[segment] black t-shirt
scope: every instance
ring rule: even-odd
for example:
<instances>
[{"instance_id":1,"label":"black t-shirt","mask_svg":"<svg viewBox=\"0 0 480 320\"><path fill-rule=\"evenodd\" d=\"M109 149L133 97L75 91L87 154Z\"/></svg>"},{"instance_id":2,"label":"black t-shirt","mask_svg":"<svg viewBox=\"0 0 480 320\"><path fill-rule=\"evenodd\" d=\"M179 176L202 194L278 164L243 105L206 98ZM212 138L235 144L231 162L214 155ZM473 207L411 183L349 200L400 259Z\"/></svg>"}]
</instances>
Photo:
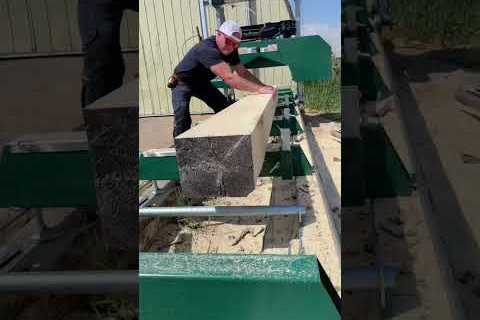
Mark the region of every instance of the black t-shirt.
<instances>
[{"instance_id":1,"label":"black t-shirt","mask_svg":"<svg viewBox=\"0 0 480 320\"><path fill-rule=\"evenodd\" d=\"M204 83L215 78L217 76L208 68L221 62L225 62L231 65L236 65L240 63L240 60L238 50L233 51L229 56L223 55L216 45L215 36L212 36L200 42L190 49L183 59L179 63L175 69L175 73L181 81L189 83Z\"/></svg>"}]
</instances>

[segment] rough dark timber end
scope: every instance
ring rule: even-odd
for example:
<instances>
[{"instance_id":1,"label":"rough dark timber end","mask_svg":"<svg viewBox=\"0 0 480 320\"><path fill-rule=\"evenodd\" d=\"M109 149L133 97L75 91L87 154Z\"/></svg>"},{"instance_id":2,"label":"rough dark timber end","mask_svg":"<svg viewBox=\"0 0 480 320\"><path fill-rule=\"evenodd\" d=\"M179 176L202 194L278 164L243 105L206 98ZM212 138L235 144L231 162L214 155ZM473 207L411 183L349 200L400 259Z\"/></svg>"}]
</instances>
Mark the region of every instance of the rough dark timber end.
<instances>
[{"instance_id":1,"label":"rough dark timber end","mask_svg":"<svg viewBox=\"0 0 480 320\"><path fill-rule=\"evenodd\" d=\"M134 253L138 245L137 235L138 231L138 130L133 129L138 127L138 81L133 81L98 100L84 110L89 146L92 157L92 166L95 172L95 185L97 201L97 212L101 222L103 239L110 250L118 252L118 259L126 258L125 252ZM135 259L132 253L132 257L128 256L129 261Z\"/></svg>"},{"instance_id":2,"label":"rough dark timber end","mask_svg":"<svg viewBox=\"0 0 480 320\"><path fill-rule=\"evenodd\" d=\"M181 181L188 181L188 183L182 185L182 191L187 195L191 197L216 196L244 196L253 190L251 186L255 186L254 172L252 162L247 160L252 158L251 147L251 140L249 136L228 136L230 137L213 138L207 137L195 139L179 139L176 145L179 169ZM206 152L198 152L198 150L203 150Z\"/></svg>"},{"instance_id":3,"label":"rough dark timber end","mask_svg":"<svg viewBox=\"0 0 480 320\"><path fill-rule=\"evenodd\" d=\"M176 152L182 190L185 195L194 198L217 196L245 196L255 189L256 179L260 172L262 167L276 103L276 95L266 94L246 96L228 108L204 121L197 126L176 137Z\"/></svg>"}]
</instances>

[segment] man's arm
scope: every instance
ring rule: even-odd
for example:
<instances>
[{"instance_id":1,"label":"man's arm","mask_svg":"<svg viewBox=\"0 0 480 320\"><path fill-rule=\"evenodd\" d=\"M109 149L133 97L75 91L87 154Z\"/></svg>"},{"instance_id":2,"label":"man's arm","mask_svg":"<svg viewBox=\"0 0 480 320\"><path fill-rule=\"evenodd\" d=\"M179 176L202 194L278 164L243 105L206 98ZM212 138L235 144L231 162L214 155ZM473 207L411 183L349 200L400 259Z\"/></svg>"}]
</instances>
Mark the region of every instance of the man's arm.
<instances>
[{"instance_id":1,"label":"man's arm","mask_svg":"<svg viewBox=\"0 0 480 320\"><path fill-rule=\"evenodd\" d=\"M234 68L236 73L241 77L257 84L262 85L260 86L265 86L265 84L263 83L257 78L244 66L240 63L234 66Z\"/></svg>"},{"instance_id":2,"label":"man's arm","mask_svg":"<svg viewBox=\"0 0 480 320\"><path fill-rule=\"evenodd\" d=\"M273 93L275 88L263 85L260 81L260 83L243 78L237 72L233 72L228 64L223 62L217 64L210 67L210 70L216 75L223 79L230 86L235 89L256 93Z\"/></svg>"}]
</instances>

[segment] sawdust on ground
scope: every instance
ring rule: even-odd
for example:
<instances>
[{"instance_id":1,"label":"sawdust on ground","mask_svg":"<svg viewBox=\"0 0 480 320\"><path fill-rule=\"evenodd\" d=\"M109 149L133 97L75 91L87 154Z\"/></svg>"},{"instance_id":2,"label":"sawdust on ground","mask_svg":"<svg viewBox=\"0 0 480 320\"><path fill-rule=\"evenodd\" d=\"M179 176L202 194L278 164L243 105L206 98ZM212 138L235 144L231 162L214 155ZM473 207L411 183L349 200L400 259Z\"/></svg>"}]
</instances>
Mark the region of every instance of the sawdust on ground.
<instances>
[{"instance_id":1,"label":"sawdust on ground","mask_svg":"<svg viewBox=\"0 0 480 320\"><path fill-rule=\"evenodd\" d=\"M336 244L334 227L330 215L340 214L340 208L330 206L341 204L331 203L332 198L340 197L341 191L341 146L339 135L340 123L328 119L317 113L309 113L304 116L306 126L310 127L313 135L311 143L317 145L308 147L306 141L301 141L301 145L306 153L307 158L313 163L321 156L325 165L326 171L320 173L319 164L315 164L314 175L297 178L297 189L299 193L299 202L306 207L307 213L303 222L301 241L304 254L316 255L338 293L341 294L341 269L340 240ZM319 176L328 175L330 179ZM333 185L327 186L328 180ZM322 154L308 154L317 152Z\"/></svg>"},{"instance_id":2,"label":"sawdust on ground","mask_svg":"<svg viewBox=\"0 0 480 320\"><path fill-rule=\"evenodd\" d=\"M236 253L249 254L272 253L276 250L282 250L282 243L298 238L295 225L299 217L260 217L221 217L199 218L176 218L168 219L148 218L141 226L142 233L140 250L172 252L210 253ZM245 197L220 197L202 200L202 205L207 206L260 206L296 204L294 200L296 191L291 184L271 178L259 178L255 190ZM288 221L288 226L284 228L279 228L283 221ZM275 242L278 238L284 241L277 241L279 245L275 249ZM289 254L288 247L280 253ZM273 232L275 236L268 236ZM174 198L179 196L175 193ZM161 228L162 232L158 232Z\"/></svg>"},{"instance_id":3,"label":"sawdust on ground","mask_svg":"<svg viewBox=\"0 0 480 320\"><path fill-rule=\"evenodd\" d=\"M467 74L462 70L452 71L454 72L430 74L431 81L411 84L414 93L430 134L438 152L447 176L454 189L463 213L472 228L477 243L480 243L480 226L480 217L477 212L480 205L480 197L478 197L478 187L480 179L480 130L480 111L464 105L456 100L454 95L460 85L470 82L480 83L480 74Z\"/></svg>"},{"instance_id":4,"label":"sawdust on ground","mask_svg":"<svg viewBox=\"0 0 480 320\"><path fill-rule=\"evenodd\" d=\"M385 314L381 311L378 291L348 291L343 294L344 311L343 318L347 320L376 319L380 320L385 318L399 320L422 319L453 319L446 290L443 281L428 227L418 194L414 193L411 197L377 199L374 204L376 227L380 244L379 251L375 254L369 248L372 240L370 236L371 225L368 207L358 207L346 208L342 210L342 223L344 227L342 239L342 264L351 267L357 267L373 265L377 262L377 253L381 254L384 266L399 267L399 272L394 287L389 290L389 314Z\"/></svg>"},{"instance_id":5,"label":"sawdust on ground","mask_svg":"<svg viewBox=\"0 0 480 320\"><path fill-rule=\"evenodd\" d=\"M411 196L393 199L377 199L374 208L377 217L376 221L381 241L381 249L385 265L397 265L401 269L396 285L391 291L391 309L388 319L454 319L439 261L419 195L414 192ZM475 156L480 148L478 137L480 133L475 111L458 103L454 98L455 90L468 79L479 78L458 69L440 73L430 73L425 81L410 83L419 107L443 165L460 201L464 213L473 226L478 225L478 216L474 213L479 204L475 186L480 180L478 165L467 164L462 161L462 155L467 154ZM370 227L368 208L345 208L342 213L342 223L345 227L343 231L342 257L344 265L355 266L372 265L377 258L367 250L370 239L368 231ZM383 319L386 315L379 310L378 294L374 292L349 292L344 298L344 304L354 304L345 308L344 319ZM396 149L409 171L414 172L403 133L398 133L404 129L397 111L398 106L394 104L394 109L381 120ZM408 55L421 54L420 50L410 48L396 52ZM476 229L477 240L480 231Z\"/></svg>"},{"instance_id":6,"label":"sawdust on ground","mask_svg":"<svg viewBox=\"0 0 480 320\"><path fill-rule=\"evenodd\" d=\"M317 256L335 288L340 292L341 280L340 258L334 248L331 230L326 214L326 207L320 189L313 177L298 177L294 180L282 180L278 178L257 178L257 188L246 197L222 197L206 199L195 205L214 206L247 206L302 205L307 208L307 215L300 222L298 216L248 217L173 218L166 219L152 218L142 219L140 223L140 251L175 252L208 253L271 254L308 254ZM341 147L339 141L332 136L330 131L340 126L331 123L314 130L314 135L320 148L325 149L327 166L331 167L331 173L340 194ZM178 202L179 194L173 194L178 199L171 199L160 205L164 206L193 205L186 200L183 204ZM166 145L155 145L156 148L169 147Z\"/></svg>"}]
</instances>

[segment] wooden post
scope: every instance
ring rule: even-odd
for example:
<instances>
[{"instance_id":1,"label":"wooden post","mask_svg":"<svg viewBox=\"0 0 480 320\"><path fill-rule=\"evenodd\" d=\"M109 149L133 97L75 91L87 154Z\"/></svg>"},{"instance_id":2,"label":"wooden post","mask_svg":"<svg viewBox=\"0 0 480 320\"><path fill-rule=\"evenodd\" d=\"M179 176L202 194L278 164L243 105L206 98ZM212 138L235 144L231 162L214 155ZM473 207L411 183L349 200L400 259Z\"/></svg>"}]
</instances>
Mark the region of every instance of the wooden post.
<instances>
[{"instance_id":1,"label":"wooden post","mask_svg":"<svg viewBox=\"0 0 480 320\"><path fill-rule=\"evenodd\" d=\"M274 113L277 102L277 95L268 94L248 95L226 109L180 135L175 140L182 192L189 197L222 196L244 196L255 188L256 179L260 173L264 160L266 146L270 132Z\"/></svg>"},{"instance_id":2,"label":"wooden post","mask_svg":"<svg viewBox=\"0 0 480 320\"><path fill-rule=\"evenodd\" d=\"M85 109L84 114L87 130L88 141L95 174L95 184L97 203L97 212L101 222L103 233L103 240L112 252L120 252L122 258L133 259L138 252L138 130L138 80L135 80L96 101Z\"/></svg>"}]
</instances>

